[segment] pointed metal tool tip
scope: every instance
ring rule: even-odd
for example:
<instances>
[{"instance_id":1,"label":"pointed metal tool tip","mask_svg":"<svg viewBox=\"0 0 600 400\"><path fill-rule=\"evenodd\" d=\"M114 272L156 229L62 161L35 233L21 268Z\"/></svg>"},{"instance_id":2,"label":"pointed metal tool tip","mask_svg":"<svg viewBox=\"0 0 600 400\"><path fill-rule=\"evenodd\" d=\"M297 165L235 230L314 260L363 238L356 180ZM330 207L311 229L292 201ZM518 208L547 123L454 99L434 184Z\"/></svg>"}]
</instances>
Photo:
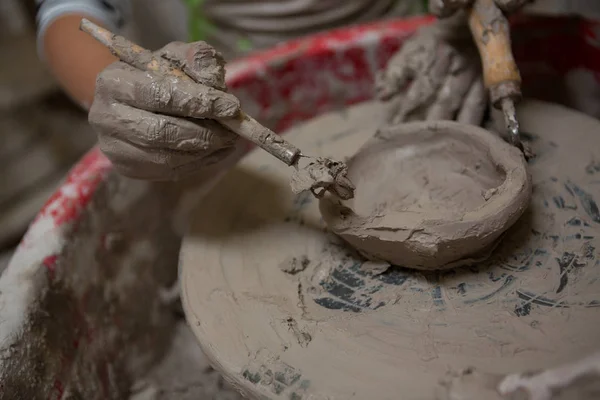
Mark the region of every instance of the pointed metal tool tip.
<instances>
[{"instance_id":1,"label":"pointed metal tool tip","mask_svg":"<svg viewBox=\"0 0 600 400\"><path fill-rule=\"evenodd\" d=\"M509 139L512 144L522 150L523 150L523 146L520 137L520 129L519 124L516 118L516 112L513 101L510 99L505 99L502 103L502 109L508 133L509 133Z\"/></svg>"}]
</instances>

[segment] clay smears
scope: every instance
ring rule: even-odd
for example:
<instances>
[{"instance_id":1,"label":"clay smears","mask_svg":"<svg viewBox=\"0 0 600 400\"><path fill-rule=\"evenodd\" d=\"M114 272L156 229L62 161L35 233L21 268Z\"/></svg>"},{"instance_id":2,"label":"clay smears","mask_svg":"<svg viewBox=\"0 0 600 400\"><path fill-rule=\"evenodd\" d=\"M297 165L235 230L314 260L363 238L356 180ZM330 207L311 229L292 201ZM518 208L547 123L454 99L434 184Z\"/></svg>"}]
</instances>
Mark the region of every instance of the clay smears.
<instances>
[{"instance_id":1,"label":"clay smears","mask_svg":"<svg viewBox=\"0 0 600 400\"><path fill-rule=\"evenodd\" d=\"M531 185L524 158L521 153L493 134L478 127L443 121L445 122L419 122L383 128L348 161L348 176L357 186L357 195L352 201L342 202L330 196L324 197L320 203L320 210L329 228L370 259L383 260L396 265L419 269L441 269L467 264L487 258L505 232L523 213L531 199Z\"/></svg>"},{"instance_id":2,"label":"clay smears","mask_svg":"<svg viewBox=\"0 0 600 400\"><path fill-rule=\"evenodd\" d=\"M600 160L599 150L590 147L600 122L559 106L526 101L518 114L524 129L537 139L532 142L540 158L528 166L537 189L530 208L507 235L490 260L476 267L434 274L395 268L382 275L363 274L362 259L347 254L346 247L325 232L318 206L311 196L293 196L288 187L289 173L270 155L258 150L241 160L195 209L181 252L183 299L190 325L213 364L250 397L289 400L291 392L303 398L368 399L392 399L400 390L407 399L489 399L503 375L557 366L597 349L600 326L597 304L600 287L596 265L600 240L597 208L586 210L554 205L552 196L562 196L568 204L580 206L578 195L564 183L577 182L583 197L595 205L600 197L597 175L585 171L591 160ZM342 160L355 153L372 136L383 118L380 105L371 103L351 107L347 113L329 113L292 129L285 135L306 151ZM276 396L273 391L274 373L297 372L294 384ZM436 398L436 386L449 370L455 372ZM556 262L575 262L582 266L565 273ZM568 282L560 294L556 290L569 273ZM503 195L501 190L490 196L490 202ZM566 250L574 257L560 260ZM307 345L306 332L312 339Z\"/></svg>"},{"instance_id":3,"label":"clay smears","mask_svg":"<svg viewBox=\"0 0 600 400\"><path fill-rule=\"evenodd\" d=\"M306 166L302 167L295 165L296 169L291 178L291 187L293 192L297 194L306 191L311 191L315 197L322 198L328 190L339 199L348 200L354 197L355 186L347 177L348 168L345 163L321 157L317 158L309 157L303 157L310 160Z\"/></svg>"}]
</instances>

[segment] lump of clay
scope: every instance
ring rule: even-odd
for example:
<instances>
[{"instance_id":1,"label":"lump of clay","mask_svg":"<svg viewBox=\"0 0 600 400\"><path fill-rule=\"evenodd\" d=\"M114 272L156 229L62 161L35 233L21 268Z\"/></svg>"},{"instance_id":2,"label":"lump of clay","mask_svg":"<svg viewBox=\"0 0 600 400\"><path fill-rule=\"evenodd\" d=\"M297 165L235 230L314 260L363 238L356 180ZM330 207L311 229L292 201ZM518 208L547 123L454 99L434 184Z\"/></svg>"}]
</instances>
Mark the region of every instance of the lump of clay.
<instances>
[{"instance_id":1,"label":"lump of clay","mask_svg":"<svg viewBox=\"0 0 600 400\"><path fill-rule=\"evenodd\" d=\"M523 213L531 200L532 188L524 157L520 151L493 134L479 127L448 121L426 121L386 127L382 129L348 161L348 177L356 186L355 198L346 202L329 194L320 200L320 211L329 228L369 259L387 261L394 265L427 270L449 268L484 260L497 245L503 234Z\"/></svg>"}]
</instances>

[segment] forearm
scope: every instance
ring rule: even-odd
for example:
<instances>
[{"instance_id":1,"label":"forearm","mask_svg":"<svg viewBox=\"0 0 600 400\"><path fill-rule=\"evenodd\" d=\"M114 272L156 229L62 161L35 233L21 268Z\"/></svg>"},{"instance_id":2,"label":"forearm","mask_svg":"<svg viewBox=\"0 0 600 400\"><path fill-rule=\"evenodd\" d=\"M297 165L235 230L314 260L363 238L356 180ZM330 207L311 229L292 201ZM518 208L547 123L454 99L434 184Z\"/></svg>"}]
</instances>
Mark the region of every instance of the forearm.
<instances>
[{"instance_id":1,"label":"forearm","mask_svg":"<svg viewBox=\"0 0 600 400\"><path fill-rule=\"evenodd\" d=\"M105 67L116 60L103 46L87 35L79 30L79 25L82 18L87 18L114 31L120 29L129 14L129 0L37 0L38 48L39 55L46 63L49 69L67 93L77 102L87 109L91 105L94 95L96 77Z\"/></svg>"},{"instance_id":2,"label":"forearm","mask_svg":"<svg viewBox=\"0 0 600 400\"><path fill-rule=\"evenodd\" d=\"M66 15L56 20L48 26L46 33L43 38L43 56L51 72L68 95L86 109L89 109L94 97L95 83L97 75L110 64L116 60L105 47L83 32L79 31L79 24L82 18L87 16L79 15Z\"/></svg>"}]
</instances>

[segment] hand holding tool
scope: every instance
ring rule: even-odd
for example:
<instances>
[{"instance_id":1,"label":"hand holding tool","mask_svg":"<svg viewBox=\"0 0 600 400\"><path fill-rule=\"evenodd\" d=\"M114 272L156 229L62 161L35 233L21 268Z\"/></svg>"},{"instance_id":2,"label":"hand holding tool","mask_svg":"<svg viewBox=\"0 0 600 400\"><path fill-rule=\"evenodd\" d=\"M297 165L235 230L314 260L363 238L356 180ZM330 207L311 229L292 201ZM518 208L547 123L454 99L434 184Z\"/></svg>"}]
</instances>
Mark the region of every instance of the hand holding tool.
<instances>
[{"instance_id":1,"label":"hand holding tool","mask_svg":"<svg viewBox=\"0 0 600 400\"><path fill-rule=\"evenodd\" d=\"M310 190L315 196L319 197L323 195L325 191L330 191L343 200L351 199L354 195L354 186L345 175L347 170L344 163L320 157L316 158L303 155L299 149L269 129L265 127L241 110L239 116L232 118L221 118L216 121L242 137L254 143L289 166L296 167L296 175L301 175L302 179L306 184L301 186L302 190ZM89 34L109 49L111 53L127 64L135 68L177 78L183 80L193 80L185 71L185 64L182 69L169 60L165 58L155 56L152 52L83 18L79 29ZM309 163L304 167L299 167L298 163L301 158L309 158Z\"/></svg>"}]
</instances>

